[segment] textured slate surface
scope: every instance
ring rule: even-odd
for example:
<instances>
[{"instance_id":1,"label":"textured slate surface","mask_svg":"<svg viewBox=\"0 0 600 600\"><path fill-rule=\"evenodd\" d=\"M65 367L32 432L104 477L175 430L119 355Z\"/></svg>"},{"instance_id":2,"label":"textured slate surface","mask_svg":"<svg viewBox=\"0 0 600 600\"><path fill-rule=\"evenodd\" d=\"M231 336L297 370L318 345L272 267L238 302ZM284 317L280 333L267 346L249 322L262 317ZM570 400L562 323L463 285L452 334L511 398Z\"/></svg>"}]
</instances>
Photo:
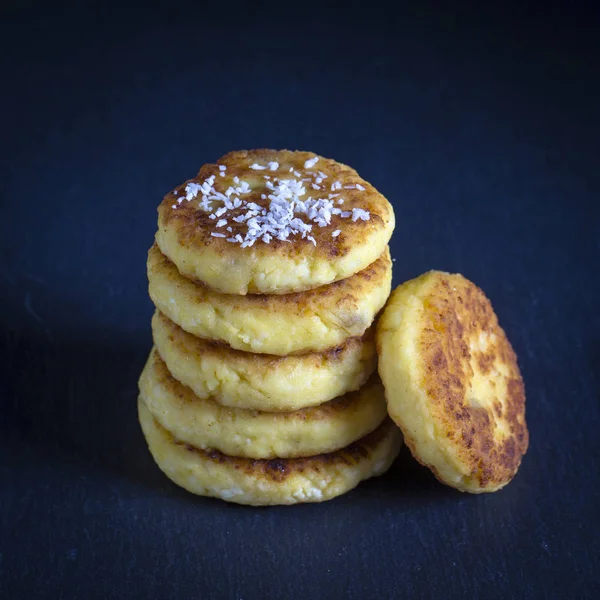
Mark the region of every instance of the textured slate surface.
<instances>
[{"instance_id":1,"label":"textured slate surface","mask_svg":"<svg viewBox=\"0 0 600 600\"><path fill-rule=\"evenodd\" d=\"M244 5L235 18L232 4L181 13L169 2L155 10L56 8L53 15L31 2L7 14L0 26L1 101L0 233L0 597L7 598L474 598L597 598L600 594L600 452L598 272L600 175L597 21L593 13L487 11L452 14L420 8L390 13L347 5L344 12L319 6ZM351 164L394 202L398 224L392 243L395 284L431 268L462 272L486 290L519 356L527 388L531 446L517 478L501 493L477 497L459 494L439 484L404 451L390 473L329 504L254 510L190 496L169 483L152 463L135 419L136 380L151 344L144 264L162 194L230 149L265 146L309 149Z\"/></svg>"}]
</instances>

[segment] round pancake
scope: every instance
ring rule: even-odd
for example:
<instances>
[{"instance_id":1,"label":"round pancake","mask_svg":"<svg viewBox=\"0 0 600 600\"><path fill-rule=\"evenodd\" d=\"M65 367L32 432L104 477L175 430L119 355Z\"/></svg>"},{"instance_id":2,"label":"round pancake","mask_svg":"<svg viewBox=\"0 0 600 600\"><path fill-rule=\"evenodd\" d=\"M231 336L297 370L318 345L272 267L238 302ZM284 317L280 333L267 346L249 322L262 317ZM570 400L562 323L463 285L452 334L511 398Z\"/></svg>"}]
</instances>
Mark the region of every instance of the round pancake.
<instances>
[{"instance_id":1,"label":"round pancake","mask_svg":"<svg viewBox=\"0 0 600 600\"><path fill-rule=\"evenodd\" d=\"M156 307L171 320L190 333L201 338L225 342L237 350L277 355L301 354L326 351L341 344L349 338L362 336L386 301L391 290L392 264L387 246L381 258L350 278L306 292L283 295L228 295L219 293L183 277L171 261L154 245L148 255L149 294Z\"/></svg>"},{"instance_id":2,"label":"round pancake","mask_svg":"<svg viewBox=\"0 0 600 600\"><path fill-rule=\"evenodd\" d=\"M308 290L349 277L371 264L382 254L391 236L395 224L392 206L374 187L365 181L350 167L310 153L261 149L257 150L231 152L212 164L205 164L196 176L166 195L158 209L158 229L156 240L163 253L171 259L183 275L201 282L223 294L281 294ZM250 236L258 236L251 246ZM251 165L263 168L256 171Z\"/></svg>"},{"instance_id":3,"label":"round pancake","mask_svg":"<svg viewBox=\"0 0 600 600\"><path fill-rule=\"evenodd\" d=\"M377 327L377 344L379 356L379 371L385 387L389 414L402 430L407 444L416 459L430 468L439 480L460 490L474 493L495 491L508 483L515 474L528 447L528 433L525 420L525 391L515 354L497 319L490 302L480 289L461 275L432 271L402 285L393 292Z\"/></svg>"},{"instance_id":4,"label":"round pancake","mask_svg":"<svg viewBox=\"0 0 600 600\"><path fill-rule=\"evenodd\" d=\"M332 453L303 458L260 460L227 456L217 451L208 451L195 448L176 439L155 420L143 401L139 399L138 406L140 423L150 451L159 468L176 484L195 494L214 497L241 504L260 505L294 504L308 502L321 502L338 496L352 489L361 481L383 473L389 468L399 452L402 441L401 433L388 418L374 432L345 448Z\"/></svg>"},{"instance_id":5,"label":"round pancake","mask_svg":"<svg viewBox=\"0 0 600 600\"><path fill-rule=\"evenodd\" d=\"M190 388L201 398L211 397L220 403L227 406L271 412L296 410L317 405L360 388L375 371L377 362L373 326L360 338L351 338L342 345L324 352L284 357L244 352L232 349L225 344L201 339L186 332L157 310L152 319L153 338L158 352L175 378Z\"/></svg>"},{"instance_id":6,"label":"round pancake","mask_svg":"<svg viewBox=\"0 0 600 600\"><path fill-rule=\"evenodd\" d=\"M223 406L211 398L201 399L190 389L173 378L157 351L153 349L139 380L140 395L156 420L181 441L203 449L215 449L232 456L256 458L282 458L306 456L334 451L344 447L371 432L383 422L387 415L384 393L379 377L375 376L359 390L317 406L290 412L262 412Z\"/></svg>"}]
</instances>

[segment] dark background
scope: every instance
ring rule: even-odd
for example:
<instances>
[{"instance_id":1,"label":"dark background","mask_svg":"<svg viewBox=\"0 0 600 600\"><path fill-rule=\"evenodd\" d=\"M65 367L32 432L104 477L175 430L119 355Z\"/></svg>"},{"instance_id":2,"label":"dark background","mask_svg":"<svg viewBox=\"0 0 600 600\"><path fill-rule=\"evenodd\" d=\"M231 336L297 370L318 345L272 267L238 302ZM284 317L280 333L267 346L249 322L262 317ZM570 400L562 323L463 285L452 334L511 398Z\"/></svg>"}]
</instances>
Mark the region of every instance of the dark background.
<instances>
[{"instance_id":1,"label":"dark background","mask_svg":"<svg viewBox=\"0 0 600 600\"><path fill-rule=\"evenodd\" d=\"M53 3L26 2L4 7L0 28L0 149L0 598L408 598L600 598L600 355L599 284L600 118L598 16L593 5L497 5L483 9L473 2L451 10L428 3L402 4L393 9L371 2L329 5L312 2L189 5L166 1L136 9L124 3ZM500 493L471 497L444 487L404 451L390 473L324 505L253 509L195 497L173 486L153 464L136 421L136 381L151 344L145 264L162 195L228 150L254 147L307 149L352 165L393 202L398 220L392 243L396 284L432 268L461 272L486 290L518 354L526 384L531 445L516 479Z\"/></svg>"}]
</instances>

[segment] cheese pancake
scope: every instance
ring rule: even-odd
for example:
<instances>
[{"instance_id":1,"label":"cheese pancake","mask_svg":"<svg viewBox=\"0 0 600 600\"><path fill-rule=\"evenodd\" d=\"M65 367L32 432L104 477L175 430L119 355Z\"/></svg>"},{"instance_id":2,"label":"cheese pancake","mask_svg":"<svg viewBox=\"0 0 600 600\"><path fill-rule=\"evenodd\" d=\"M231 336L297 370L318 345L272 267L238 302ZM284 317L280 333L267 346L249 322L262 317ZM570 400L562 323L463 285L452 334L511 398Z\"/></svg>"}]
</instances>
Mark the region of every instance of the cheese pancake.
<instances>
[{"instance_id":1,"label":"cheese pancake","mask_svg":"<svg viewBox=\"0 0 600 600\"><path fill-rule=\"evenodd\" d=\"M196 176L166 195L158 209L157 244L183 275L222 293L233 294L287 294L311 289L347 278L366 268L382 254L395 226L393 207L372 185L360 178L355 170L338 162L307 152L260 149L228 153L214 164L205 164Z\"/></svg>"},{"instance_id":2,"label":"cheese pancake","mask_svg":"<svg viewBox=\"0 0 600 600\"><path fill-rule=\"evenodd\" d=\"M206 339L224 342L237 350L276 355L301 354L326 351L343 343L349 338L362 336L387 300L391 289L392 265L387 246L376 261L348 279L305 292L283 295L249 295L243 296L219 293L183 277L174 264L153 245L148 255L149 294L156 307L171 320L193 335Z\"/></svg>"},{"instance_id":3,"label":"cheese pancake","mask_svg":"<svg viewBox=\"0 0 600 600\"><path fill-rule=\"evenodd\" d=\"M377 362L373 326L361 337L350 338L341 345L323 352L284 357L265 354L257 354L235 350L224 343L201 339L186 332L157 310L152 318L152 329L154 342L158 351L174 378L191 388L200 399L209 397L226 406L271 412L296 410L317 405L360 388L375 371Z\"/></svg>"},{"instance_id":4,"label":"cheese pancake","mask_svg":"<svg viewBox=\"0 0 600 600\"><path fill-rule=\"evenodd\" d=\"M331 453L302 458L258 460L228 456L215 450L211 451L198 449L175 438L155 420L143 401L139 399L138 406L140 423L151 453L159 468L176 484L197 495L214 497L240 504L257 505L285 505L309 502L321 502L338 496L350 490L363 480L384 473L391 465L400 450L402 437L397 427L388 419L369 435L341 450Z\"/></svg>"},{"instance_id":5,"label":"cheese pancake","mask_svg":"<svg viewBox=\"0 0 600 600\"><path fill-rule=\"evenodd\" d=\"M402 429L407 444L416 458L431 469L441 481L460 490L474 493L495 491L508 483L516 473L528 446L528 434L525 418L525 390L515 354L505 333L499 324L490 302L482 290L461 275L433 271L405 283L394 291L378 324L377 335L380 374L385 387L389 414Z\"/></svg>"},{"instance_id":6,"label":"cheese pancake","mask_svg":"<svg viewBox=\"0 0 600 600\"><path fill-rule=\"evenodd\" d=\"M256 458L297 457L330 452L346 446L374 430L385 420L387 413L382 385L377 374L360 389L320 405L291 412L263 412L223 406L211 398L200 399L192 390L173 378L157 351L153 349L139 380L140 395L156 420L181 441L203 449L215 449L229 455Z\"/></svg>"}]
</instances>

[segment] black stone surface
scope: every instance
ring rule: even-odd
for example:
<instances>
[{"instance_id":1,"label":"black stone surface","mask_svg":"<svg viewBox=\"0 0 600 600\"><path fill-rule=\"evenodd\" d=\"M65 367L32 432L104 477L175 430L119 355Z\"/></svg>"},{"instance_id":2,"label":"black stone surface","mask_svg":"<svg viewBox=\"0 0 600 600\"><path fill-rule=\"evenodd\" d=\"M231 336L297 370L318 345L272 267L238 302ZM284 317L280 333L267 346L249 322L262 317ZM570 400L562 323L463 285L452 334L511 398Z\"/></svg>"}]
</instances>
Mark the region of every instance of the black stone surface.
<instances>
[{"instance_id":1,"label":"black stone surface","mask_svg":"<svg viewBox=\"0 0 600 600\"><path fill-rule=\"evenodd\" d=\"M391 9L372 3L317 4L182 5L164 2L138 9L124 5L27 2L4 8L0 28L0 149L0 598L208 598L246 600L257 598L600 598L600 375L599 264L600 140L598 22L592 3L582 7L481 8L474 3L452 12L423 4ZM253 147L305 148L352 165L394 203L398 222L392 243L396 284L432 268L461 272L486 290L519 356L527 390L531 447L515 480L497 495L469 496L443 487L404 450L391 472L328 504L255 510L192 496L172 485L153 464L136 421L136 381L150 346L151 304L146 291L145 257L156 227L156 208L164 193L228 150Z\"/></svg>"}]
</instances>

